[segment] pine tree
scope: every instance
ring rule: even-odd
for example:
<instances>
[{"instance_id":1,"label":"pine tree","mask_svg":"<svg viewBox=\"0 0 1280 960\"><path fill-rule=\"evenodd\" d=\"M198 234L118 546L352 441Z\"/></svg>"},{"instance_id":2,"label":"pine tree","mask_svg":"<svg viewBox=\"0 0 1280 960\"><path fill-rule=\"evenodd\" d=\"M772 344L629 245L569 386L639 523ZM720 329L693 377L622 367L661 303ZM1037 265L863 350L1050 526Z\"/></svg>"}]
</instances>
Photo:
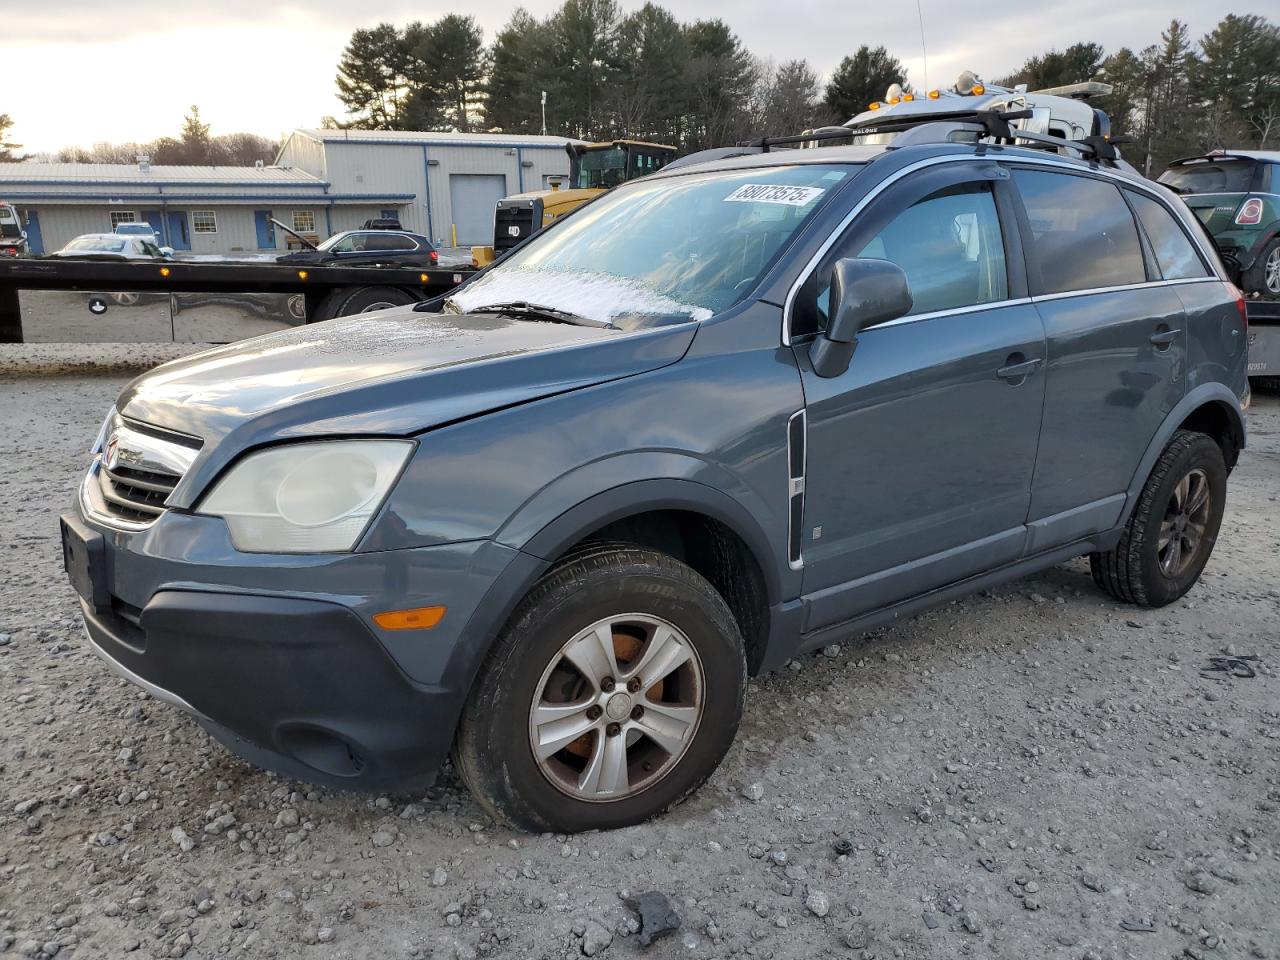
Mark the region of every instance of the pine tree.
<instances>
[{"instance_id":1,"label":"pine tree","mask_svg":"<svg viewBox=\"0 0 1280 960\"><path fill-rule=\"evenodd\" d=\"M826 86L825 103L831 120L836 123L843 123L853 116L866 110L871 102L881 100L889 86L895 83L902 84L906 82L906 73L900 62L882 46L871 48L864 44L851 56L843 58Z\"/></svg>"}]
</instances>

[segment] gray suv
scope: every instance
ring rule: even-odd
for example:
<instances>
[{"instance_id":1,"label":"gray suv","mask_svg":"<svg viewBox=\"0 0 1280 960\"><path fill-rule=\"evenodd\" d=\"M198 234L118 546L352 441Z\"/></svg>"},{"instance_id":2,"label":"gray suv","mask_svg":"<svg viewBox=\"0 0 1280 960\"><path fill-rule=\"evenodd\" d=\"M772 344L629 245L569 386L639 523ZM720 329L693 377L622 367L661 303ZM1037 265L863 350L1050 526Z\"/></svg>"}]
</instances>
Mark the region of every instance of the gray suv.
<instances>
[{"instance_id":1,"label":"gray suv","mask_svg":"<svg viewBox=\"0 0 1280 960\"><path fill-rule=\"evenodd\" d=\"M1245 442L1246 332L1242 301L1188 212L1167 189L1113 166L1024 148L940 143L779 151L687 163L617 188L541 233L447 299L286 331L167 364L131 382L110 413L75 505L62 519L64 554L93 648L117 672L190 713L228 747L259 765L321 784L379 790L430 783L447 756L490 814L528 829L566 831L629 825L667 809L707 780L736 736L747 678L799 655L985 587L1087 554L1098 586L1119 600L1155 607L1179 599L1201 575L1220 529L1227 476Z\"/></svg>"}]
</instances>

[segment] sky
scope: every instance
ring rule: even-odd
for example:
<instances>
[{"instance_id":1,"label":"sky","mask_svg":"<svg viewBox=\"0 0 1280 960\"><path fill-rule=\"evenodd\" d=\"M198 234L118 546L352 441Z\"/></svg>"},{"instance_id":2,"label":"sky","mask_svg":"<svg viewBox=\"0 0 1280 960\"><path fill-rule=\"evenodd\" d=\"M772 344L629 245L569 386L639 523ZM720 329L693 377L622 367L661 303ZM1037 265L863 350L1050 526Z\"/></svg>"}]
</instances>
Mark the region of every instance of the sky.
<instances>
[{"instance_id":1,"label":"sky","mask_svg":"<svg viewBox=\"0 0 1280 960\"><path fill-rule=\"evenodd\" d=\"M189 106L196 103L215 135L243 131L275 138L296 127L315 127L325 115L343 116L334 85L336 65L353 29L381 22L430 21L460 8L431 0L306 0L19 0L0 0L0 64L8 81L0 92L0 110L16 121L10 137L30 153L105 141L140 142L176 133ZM1238 7L1233 0L1178 0L1177 6L1156 0L1021 0L1002 9L991 3L921 0L928 71L921 53L920 20L910 2L863 3L846 0L734 0L682 0L664 3L679 19L723 18L754 54L780 62L803 57L824 76L861 44L884 45L902 61L916 87L946 86L965 68L989 79L1012 71L1031 55L1083 41L1101 42L1108 50L1154 44L1175 10L1198 39L1226 13L1264 13L1271 0ZM490 42L517 4L477 4L471 9ZM524 6L539 17L556 9L559 0L525 0ZM624 12L641 6L640 0L620 0Z\"/></svg>"}]
</instances>

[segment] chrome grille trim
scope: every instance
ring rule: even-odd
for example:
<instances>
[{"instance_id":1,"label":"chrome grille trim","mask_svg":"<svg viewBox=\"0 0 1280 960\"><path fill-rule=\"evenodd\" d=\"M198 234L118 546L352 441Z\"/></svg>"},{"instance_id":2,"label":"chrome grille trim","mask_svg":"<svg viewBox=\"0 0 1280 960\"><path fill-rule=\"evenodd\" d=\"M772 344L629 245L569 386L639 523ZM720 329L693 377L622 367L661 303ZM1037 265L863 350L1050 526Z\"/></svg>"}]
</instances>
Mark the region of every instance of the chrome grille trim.
<instances>
[{"instance_id":1,"label":"chrome grille trim","mask_svg":"<svg viewBox=\"0 0 1280 960\"><path fill-rule=\"evenodd\" d=\"M165 431L128 422L117 414L108 423L101 449L90 468L81 489L81 501L86 513L100 522L125 530L138 530L146 528L165 512L167 500L198 454L200 442L187 437L174 435L170 439Z\"/></svg>"}]
</instances>

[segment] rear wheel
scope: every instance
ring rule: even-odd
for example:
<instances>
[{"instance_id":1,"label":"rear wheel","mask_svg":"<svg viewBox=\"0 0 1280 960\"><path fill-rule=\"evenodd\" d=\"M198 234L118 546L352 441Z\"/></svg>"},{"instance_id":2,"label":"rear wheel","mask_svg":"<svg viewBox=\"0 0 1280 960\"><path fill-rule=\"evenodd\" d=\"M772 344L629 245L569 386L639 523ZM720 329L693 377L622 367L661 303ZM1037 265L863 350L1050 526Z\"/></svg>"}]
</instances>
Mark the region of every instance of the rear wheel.
<instances>
[{"instance_id":1,"label":"rear wheel","mask_svg":"<svg viewBox=\"0 0 1280 960\"><path fill-rule=\"evenodd\" d=\"M1263 249L1250 268L1243 273L1242 282L1246 294L1255 294L1274 299L1280 299L1280 235L1271 239Z\"/></svg>"},{"instance_id":2,"label":"rear wheel","mask_svg":"<svg viewBox=\"0 0 1280 960\"><path fill-rule=\"evenodd\" d=\"M494 817L531 829L570 832L632 825L663 811L701 785L719 763L732 742L741 714L745 677L743 645L735 621L720 595L699 574L668 556L638 547L600 546L570 559L541 580L514 614L477 678L460 725L455 751L459 773L480 802Z\"/></svg>"},{"instance_id":3,"label":"rear wheel","mask_svg":"<svg viewBox=\"0 0 1280 960\"><path fill-rule=\"evenodd\" d=\"M330 316L334 318L383 310L406 305L416 302L415 297L401 289L387 286L360 287L347 294L340 293L335 299L335 303Z\"/></svg>"},{"instance_id":4,"label":"rear wheel","mask_svg":"<svg viewBox=\"0 0 1280 960\"><path fill-rule=\"evenodd\" d=\"M1147 481L1120 540L1111 551L1090 555L1091 571L1096 584L1117 599L1145 606L1160 607L1180 598L1196 583L1210 556L1219 531L1225 505L1226 469L1220 445L1207 435L1189 431L1178 431L1163 451Z\"/></svg>"}]
</instances>

